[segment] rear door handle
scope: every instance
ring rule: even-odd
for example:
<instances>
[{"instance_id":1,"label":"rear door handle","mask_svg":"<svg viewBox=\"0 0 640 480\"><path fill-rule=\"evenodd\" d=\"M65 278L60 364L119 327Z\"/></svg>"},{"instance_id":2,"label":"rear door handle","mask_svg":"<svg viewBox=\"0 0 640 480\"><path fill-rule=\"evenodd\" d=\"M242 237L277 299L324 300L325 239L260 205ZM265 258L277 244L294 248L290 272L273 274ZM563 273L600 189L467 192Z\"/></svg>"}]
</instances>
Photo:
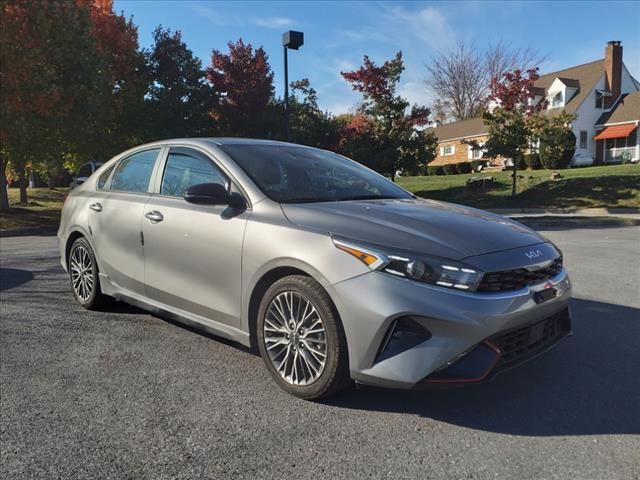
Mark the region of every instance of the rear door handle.
<instances>
[{"instance_id":1,"label":"rear door handle","mask_svg":"<svg viewBox=\"0 0 640 480\"><path fill-rule=\"evenodd\" d=\"M101 203L97 202L92 204L88 207L92 210L96 212L98 212L102 211L102 207Z\"/></svg>"},{"instance_id":2,"label":"rear door handle","mask_svg":"<svg viewBox=\"0 0 640 480\"><path fill-rule=\"evenodd\" d=\"M150 212L145 213L145 217L151 221L151 223L157 223L162 221L164 217L163 216L159 211L155 210Z\"/></svg>"}]
</instances>

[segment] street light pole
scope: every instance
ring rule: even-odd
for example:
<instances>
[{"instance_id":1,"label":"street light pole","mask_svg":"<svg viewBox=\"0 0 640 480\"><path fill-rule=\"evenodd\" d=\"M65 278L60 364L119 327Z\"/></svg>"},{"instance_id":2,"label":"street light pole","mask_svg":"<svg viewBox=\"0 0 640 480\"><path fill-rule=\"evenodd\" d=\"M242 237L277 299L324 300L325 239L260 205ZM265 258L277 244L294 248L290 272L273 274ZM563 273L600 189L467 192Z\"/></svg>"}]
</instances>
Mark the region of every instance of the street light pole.
<instances>
[{"instance_id":1,"label":"street light pole","mask_svg":"<svg viewBox=\"0 0 640 480\"><path fill-rule=\"evenodd\" d=\"M283 34L284 60L284 126L285 140L290 141L289 120L288 83L288 49L298 50L300 46L302 46L304 42L303 32L292 31L288 31Z\"/></svg>"},{"instance_id":2,"label":"street light pole","mask_svg":"<svg viewBox=\"0 0 640 480\"><path fill-rule=\"evenodd\" d=\"M285 140L290 141L289 122L288 84L288 50L287 46L284 46L284 126Z\"/></svg>"}]
</instances>

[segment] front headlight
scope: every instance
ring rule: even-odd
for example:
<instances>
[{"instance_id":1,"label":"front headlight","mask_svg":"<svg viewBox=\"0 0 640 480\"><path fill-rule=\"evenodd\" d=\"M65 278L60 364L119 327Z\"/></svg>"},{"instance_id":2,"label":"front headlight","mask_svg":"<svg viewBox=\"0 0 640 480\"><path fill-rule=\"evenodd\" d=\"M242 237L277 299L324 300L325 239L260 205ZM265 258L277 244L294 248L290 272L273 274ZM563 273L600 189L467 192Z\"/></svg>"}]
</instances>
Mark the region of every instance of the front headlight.
<instances>
[{"instance_id":1,"label":"front headlight","mask_svg":"<svg viewBox=\"0 0 640 480\"><path fill-rule=\"evenodd\" d=\"M453 260L416 254L408 252L394 251L383 247L358 244L334 237L333 242L337 248L353 256L372 269L417 281L454 289L469 291L475 291L482 278L483 273L462 263Z\"/></svg>"}]
</instances>

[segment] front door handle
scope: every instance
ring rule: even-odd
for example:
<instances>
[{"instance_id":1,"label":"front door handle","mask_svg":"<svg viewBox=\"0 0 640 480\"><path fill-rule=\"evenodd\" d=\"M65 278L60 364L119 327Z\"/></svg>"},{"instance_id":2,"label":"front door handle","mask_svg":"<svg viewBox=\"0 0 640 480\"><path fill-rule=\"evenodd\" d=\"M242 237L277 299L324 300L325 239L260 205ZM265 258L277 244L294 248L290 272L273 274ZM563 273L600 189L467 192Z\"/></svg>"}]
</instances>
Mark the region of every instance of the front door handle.
<instances>
[{"instance_id":1,"label":"front door handle","mask_svg":"<svg viewBox=\"0 0 640 480\"><path fill-rule=\"evenodd\" d=\"M156 210L153 211L145 213L145 217L151 221L151 223L157 223L162 221L164 217L163 217L162 213Z\"/></svg>"},{"instance_id":2,"label":"front door handle","mask_svg":"<svg viewBox=\"0 0 640 480\"><path fill-rule=\"evenodd\" d=\"M98 212L102 211L102 207L101 203L97 202L92 204L88 207L92 210L96 212Z\"/></svg>"}]
</instances>

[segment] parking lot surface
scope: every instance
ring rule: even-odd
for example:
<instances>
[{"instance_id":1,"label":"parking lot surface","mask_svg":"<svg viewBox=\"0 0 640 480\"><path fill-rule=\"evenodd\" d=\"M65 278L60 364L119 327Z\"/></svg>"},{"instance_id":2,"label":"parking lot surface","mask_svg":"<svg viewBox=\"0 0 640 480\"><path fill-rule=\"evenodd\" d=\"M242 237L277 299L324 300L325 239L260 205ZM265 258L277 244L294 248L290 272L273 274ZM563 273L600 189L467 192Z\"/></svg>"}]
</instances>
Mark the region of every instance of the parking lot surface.
<instances>
[{"instance_id":1,"label":"parking lot surface","mask_svg":"<svg viewBox=\"0 0 640 480\"><path fill-rule=\"evenodd\" d=\"M106 312L86 312L75 303L58 260L54 236L1 238L0 349L0 477L6 479L55 478L83 479L248 478L401 478L640 479L640 227L558 230L543 232L561 248L574 283L574 335L543 356L484 385L430 392L353 389L323 403L309 403L287 395L272 382L260 358L243 348L121 304Z\"/></svg>"}]
</instances>

